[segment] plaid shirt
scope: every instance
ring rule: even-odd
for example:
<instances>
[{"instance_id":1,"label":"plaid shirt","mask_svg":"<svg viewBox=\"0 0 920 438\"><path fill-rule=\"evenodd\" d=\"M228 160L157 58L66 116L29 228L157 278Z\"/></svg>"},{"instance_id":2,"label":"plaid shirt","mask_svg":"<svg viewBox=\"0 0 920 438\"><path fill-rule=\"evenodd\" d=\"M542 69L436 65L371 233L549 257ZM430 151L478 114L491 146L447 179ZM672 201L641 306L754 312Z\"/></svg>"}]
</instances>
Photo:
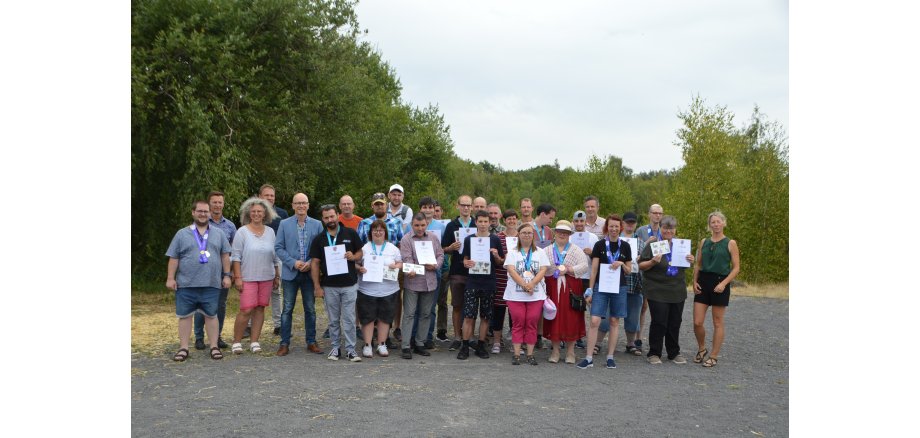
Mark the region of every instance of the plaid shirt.
<instances>
[{"instance_id":1,"label":"plaid shirt","mask_svg":"<svg viewBox=\"0 0 920 438\"><path fill-rule=\"evenodd\" d=\"M388 231L388 241L398 247L404 235L404 228L403 221L397 217L393 216L388 213L385 221ZM362 244L366 244L369 240L369 233L371 224L378 219L373 215L370 217L366 218L360 222L357 232Z\"/></svg>"}]
</instances>

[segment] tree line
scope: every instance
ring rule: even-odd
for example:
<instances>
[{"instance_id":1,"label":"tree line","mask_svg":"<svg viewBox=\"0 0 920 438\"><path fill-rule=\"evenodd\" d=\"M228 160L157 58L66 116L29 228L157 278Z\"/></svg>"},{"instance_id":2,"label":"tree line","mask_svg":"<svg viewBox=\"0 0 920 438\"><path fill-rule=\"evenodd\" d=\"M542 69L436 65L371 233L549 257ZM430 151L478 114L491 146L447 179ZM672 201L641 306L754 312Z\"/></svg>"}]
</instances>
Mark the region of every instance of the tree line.
<instances>
[{"instance_id":1,"label":"tree line","mask_svg":"<svg viewBox=\"0 0 920 438\"><path fill-rule=\"evenodd\" d=\"M189 223L190 202L217 188L226 194L225 216L239 224L237 206L266 182L276 186L277 204L289 211L292 194L303 191L311 197L311 216L317 217L320 204L335 203L346 192L355 199L357 215L369 216L371 195L397 182L406 188L406 203L414 208L422 195L438 199L452 217L459 194L481 196L506 208L517 208L522 197L554 204L561 218L581 208L583 197L591 193L600 199L602 213L635 210L644 222L649 204L658 203L680 220L679 234L696 242L705 235L706 214L719 208L729 217L728 234L739 241L743 257L742 279L753 282L784 281L788 278L788 149L782 127L765 119L755 107L750 123L738 127L725 107L710 107L699 97L679 117L683 124L674 146L683 149L684 167L636 174L616 156L591 156L583 168L560 168L557 162L514 172L485 161L475 163L456 156L449 126L436 106L417 108L403 101L398 75L369 44L360 40L361 32L352 2L285 0L269 2L133 0L132 5L132 188L132 276L153 279L164 275L164 251L176 229Z\"/></svg>"}]
</instances>

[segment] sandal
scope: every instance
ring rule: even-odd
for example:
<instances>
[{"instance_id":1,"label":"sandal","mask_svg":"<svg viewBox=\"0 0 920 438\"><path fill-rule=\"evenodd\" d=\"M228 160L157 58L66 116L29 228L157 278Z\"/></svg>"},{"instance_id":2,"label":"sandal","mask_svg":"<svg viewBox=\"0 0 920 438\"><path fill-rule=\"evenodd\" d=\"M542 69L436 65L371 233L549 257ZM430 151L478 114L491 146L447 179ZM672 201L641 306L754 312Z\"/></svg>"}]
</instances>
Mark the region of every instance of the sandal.
<instances>
[{"instance_id":1,"label":"sandal","mask_svg":"<svg viewBox=\"0 0 920 438\"><path fill-rule=\"evenodd\" d=\"M257 342L252 342L250 348L252 353L261 353L262 351L262 349L259 343Z\"/></svg>"},{"instance_id":2,"label":"sandal","mask_svg":"<svg viewBox=\"0 0 920 438\"><path fill-rule=\"evenodd\" d=\"M218 347L212 347L210 351L210 357L215 360L219 360L223 358L223 355L221 351Z\"/></svg>"},{"instance_id":3,"label":"sandal","mask_svg":"<svg viewBox=\"0 0 920 438\"><path fill-rule=\"evenodd\" d=\"M538 365L537 361L534 356L530 355L529 354L526 358L528 363L533 366L534 366Z\"/></svg>"},{"instance_id":4,"label":"sandal","mask_svg":"<svg viewBox=\"0 0 920 438\"><path fill-rule=\"evenodd\" d=\"M710 357L706 359L703 363L702 367L713 367L718 364L718 359L710 356Z\"/></svg>"},{"instance_id":5,"label":"sandal","mask_svg":"<svg viewBox=\"0 0 920 438\"><path fill-rule=\"evenodd\" d=\"M548 362L553 363L558 363L560 358L559 354L554 353L548 358Z\"/></svg>"},{"instance_id":6,"label":"sandal","mask_svg":"<svg viewBox=\"0 0 920 438\"><path fill-rule=\"evenodd\" d=\"M708 353L708 349L704 348L703 349L698 351L698 352L693 360L694 363L702 363Z\"/></svg>"},{"instance_id":7,"label":"sandal","mask_svg":"<svg viewBox=\"0 0 920 438\"><path fill-rule=\"evenodd\" d=\"M243 350L241 343L237 342L233 343L231 347L231 351L235 354L242 354Z\"/></svg>"},{"instance_id":8,"label":"sandal","mask_svg":"<svg viewBox=\"0 0 920 438\"><path fill-rule=\"evenodd\" d=\"M512 365L520 365L520 356L518 355L514 355L512 358Z\"/></svg>"},{"instance_id":9,"label":"sandal","mask_svg":"<svg viewBox=\"0 0 920 438\"><path fill-rule=\"evenodd\" d=\"M181 362L185 361L188 357L190 351L186 348L182 348L178 350L178 352L174 355L173 359L174 361Z\"/></svg>"}]
</instances>

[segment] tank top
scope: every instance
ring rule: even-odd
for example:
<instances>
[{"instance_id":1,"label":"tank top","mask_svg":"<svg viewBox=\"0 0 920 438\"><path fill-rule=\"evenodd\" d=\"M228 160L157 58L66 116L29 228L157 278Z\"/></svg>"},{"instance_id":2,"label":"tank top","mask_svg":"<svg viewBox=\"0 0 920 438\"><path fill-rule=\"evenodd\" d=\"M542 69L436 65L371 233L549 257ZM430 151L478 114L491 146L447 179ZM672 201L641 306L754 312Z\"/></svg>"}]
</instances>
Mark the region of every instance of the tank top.
<instances>
[{"instance_id":1,"label":"tank top","mask_svg":"<svg viewBox=\"0 0 920 438\"><path fill-rule=\"evenodd\" d=\"M731 271L731 256L728 247L731 239L726 235L723 239L717 242L712 242L710 238L705 238L702 249L702 271L723 275L728 275Z\"/></svg>"}]
</instances>

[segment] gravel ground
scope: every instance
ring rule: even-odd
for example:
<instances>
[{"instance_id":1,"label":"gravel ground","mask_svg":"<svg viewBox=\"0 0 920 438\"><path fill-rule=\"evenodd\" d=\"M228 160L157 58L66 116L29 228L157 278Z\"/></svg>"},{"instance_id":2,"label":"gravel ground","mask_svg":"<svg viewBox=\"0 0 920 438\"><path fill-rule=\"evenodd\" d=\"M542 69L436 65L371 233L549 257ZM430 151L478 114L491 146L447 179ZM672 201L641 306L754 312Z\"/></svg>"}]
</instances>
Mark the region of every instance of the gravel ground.
<instances>
[{"instance_id":1,"label":"gravel ground","mask_svg":"<svg viewBox=\"0 0 920 438\"><path fill-rule=\"evenodd\" d=\"M688 365L665 363L653 367L642 357L624 355L622 332L616 355L618 369L605 369L602 354L594 367L583 371L571 365L548 363L549 350L538 350L539 366L511 366L511 354L505 350L485 361L474 355L462 362L440 342L431 357L405 360L392 350L389 358L364 359L361 363L334 361L305 351L302 334L294 337L292 354L275 358L278 337L261 340L266 353L235 356L227 352L224 361L210 361L205 352L192 349L190 359L181 364L171 361L174 351L159 357L133 354L131 386L132 436L282 436L306 434L432 436L545 436L578 433L602 436L702 436L789 436L788 300L733 297L726 318L726 338L718 365L710 370L690 361L697 350L692 330L692 298L686 302L680 340ZM575 350L580 360L585 350Z\"/></svg>"}]
</instances>

